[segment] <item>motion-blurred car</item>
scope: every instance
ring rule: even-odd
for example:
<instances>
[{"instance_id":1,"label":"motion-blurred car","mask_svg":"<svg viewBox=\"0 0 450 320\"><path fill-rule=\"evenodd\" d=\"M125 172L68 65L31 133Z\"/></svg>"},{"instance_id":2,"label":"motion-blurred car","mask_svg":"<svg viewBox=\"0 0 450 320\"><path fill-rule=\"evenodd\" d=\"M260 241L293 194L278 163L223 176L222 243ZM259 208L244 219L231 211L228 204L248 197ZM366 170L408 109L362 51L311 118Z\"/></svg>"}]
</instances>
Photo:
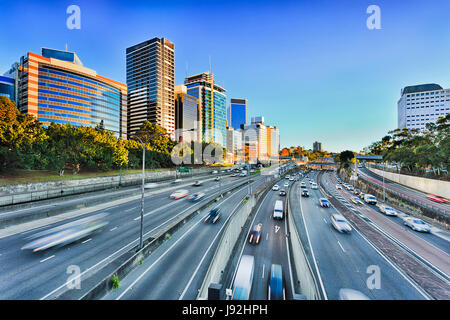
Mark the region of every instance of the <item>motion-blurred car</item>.
<instances>
[{"instance_id":1,"label":"motion-blurred car","mask_svg":"<svg viewBox=\"0 0 450 320\"><path fill-rule=\"evenodd\" d=\"M97 231L108 224L107 218L107 214L101 213L77 220L46 230L36 233L26 239L36 239L24 245L21 249L24 250L31 250L34 252L45 250L57 246L63 246L88 236Z\"/></svg>"},{"instance_id":2,"label":"motion-blurred car","mask_svg":"<svg viewBox=\"0 0 450 320\"><path fill-rule=\"evenodd\" d=\"M213 180L218 181L220 181L221 178L218 176Z\"/></svg>"},{"instance_id":3,"label":"motion-blurred car","mask_svg":"<svg viewBox=\"0 0 450 320\"><path fill-rule=\"evenodd\" d=\"M279 195L282 196L286 196L286 191L282 189L281 191L280 189Z\"/></svg>"},{"instance_id":4,"label":"motion-blurred car","mask_svg":"<svg viewBox=\"0 0 450 320\"><path fill-rule=\"evenodd\" d=\"M284 185L285 188L288 188L289 187L289 183L287 181Z\"/></svg>"},{"instance_id":5,"label":"motion-blurred car","mask_svg":"<svg viewBox=\"0 0 450 320\"><path fill-rule=\"evenodd\" d=\"M216 170L214 170L210 173L213 174L217 174L219 172Z\"/></svg>"},{"instance_id":6,"label":"motion-blurred car","mask_svg":"<svg viewBox=\"0 0 450 320\"><path fill-rule=\"evenodd\" d=\"M190 200L194 202L199 200L205 196L205 194L203 193L198 192L200 193L195 193L190 196L189 199Z\"/></svg>"},{"instance_id":7,"label":"motion-blurred car","mask_svg":"<svg viewBox=\"0 0 450 320\"><path fill-rule=\"evenodd\" d=\"M274 185L272 188L273 191L278 191L279 190L279 186L278 185Z\"/></svg>"},{"instance_id":8,"label":"motion-blurred car","mask_svg":"<svg viewBox=\"0 0 450 320\"><path fill-rule=\"evenodd\" d=\"M290 181L294 181L294 177L290 177L289 180Z\"/></svg>"},{"instance_id":9,"label":"motion-blurred car","mask_svg":"<svg viewBox=\"0 0 450 320\"><path fill-rule=\"evenodd\" d=\"M430 200L435 201L433 202L444 203L448 203L449 201L449 200L440 196L430 194L426 197Z\"/></svg>"},{"instance_id":10,"label":"motion-blurred car","mask_svg":"<svg viewBox=\"0 0 450 320\"><path fill-rule=\"evenodd\" d=\"M356 189L352 192L356 195L359 195L361 193L360 189Z\"/></svg>"},{"instance_id":11,"label":"motion-blurred car","mask_svg":"<svg viewBox=\"0 0 450 320\"><path fill-rule=\"evenodd\" d=\"M278 264L272 264L272 265L269 276L268 287L268 300L284 300L286 299L285 290L285 285L282 270L282 266Z\"/></svg>"},{"instance_id":12,"label":"motion-blurred car","mask_svg":"<svg viewBox=\"0 0 450 320\"><path fill-rule=\"evenodd\" d=\"M311 182L311 189L318 189L317 183L313 182Z\"/></svg>"},{"instance_id":13,"label":"motion-blurred car","mask_svg":"<svg viewBox=\"0 0 450 320\"><path fill-rule=\"evenodd\" d=\"M259 244L262 230L262 224L260 223L253 227L254 228L250 231L249 238L249 243L251 244L256 243L254 244Z\"/></svg>"},{"instance_id":14,"label":"motion-blurred car","mask_svg":"<svg viewBox=\"0 0 450 320\"><path fill-rule=\"evenodd\" d=\"M339 296L340 300L370 300L368 297L361 292L353 289L343 288L339 290Z\"/></svg>"},{"instance_id":15,"label":"motion-blurred car","mask_svg":"<svg viewBox=\"0 0 450 320\"><path fill-rule=\"evenodd\" d=\"M331 222L333 227L338 231L342 233L347 233L351 231L352 229L349 223L348 222L342 215L338 214L333 214L331 217Z\"/></svg>"},{"instance_id":16,"label":"motion-blurred car","mask_svg":"<svg viewBox=\"0 0 450 320\"><path fill-rule=\"evenodd\" d=\"M431 232L431 227L421 219L410 217L408 217L404 219L404 224L412 229L412 230L420 232Z\"/></svg>"},{"instance_id":17,"label":"motion-blurred car","mask_svg":"<svg viewBox=\"0 0 450 320\"><path fill-rule=\"evenodd\" d=\"M365 193L362 193L362 192L357 196L361 199L364 199Z\"/></svg>"},{"instance_id":18,"label":"motion-blurred car","mask_svg":"<svg viewBox=\"0 0 450 320\"><path fill-rule=\"evenodd\" d=\"M181 190L178 190L171 194L170 197L172 199L178 199L183 198L187 196L188 196L189 193L188 190L184 190L185 189Z\"/></svg>"},{"instance_id":19,"label":"motion-blurred car","mask_svg":"<svg viewBox=\"0 0 450 320\"><path fill-rule=\"evenodd\" d=\"M358 205L362 205L363 203L359 198L355 196L356 197L352 197L352 199L351 199L354 204Z\"/></svg>"},{"instance_id":20,"label":"motion-blurred car","mask_svg":"<svg viewBox=\"0 0 450 320\"><path fill-rule=\"evenodd\" d=\"M218 208L214 208L216 209L212 209L207 216L204 221L206 223L216 223L216 222L220 217L220 209Z\"/></svg>"},{"instance_id":21,"label":"motion-blurred car","mask_svg":"<svg viewBox=\"0 0 450 320\"><path fill-rule=\"evenodd\" d=\"M309 197L309 192L306 188L305 190L302 190L301 196L304 197Z\"/></svg>"},{"instance_id":22,"label":"motion-blurred car","mask_svg":"<svg viewBox=\"0 0 450 320\"><path fill-rule=\"evenodd\" d=\"M330 206L330 202L325 198L320 198L319 200L319 204L321 207L325 207L329 208Z\"/></svg>"},{"instance_id":23,"label":"motion-blurred car","mask_svg":"<svg viewBox=\"0 0 450 320\"><path fill-rule=\"evenodd\" d=\"M301 188L306 188L306 186L305 182L301 182Z\"/></svg>"},{"instance_id":24,"label":"motion-blurred car","mask_svg":"<svg viewBox=\"0 0 450 320\"><path fill-rule=\"evenodd\" d=\"M342 186L339 184L337 184L336 187L337 190L342 190Z\"/></svg>"},{"instance_id":25,"label":"motion-blurred car","mask_svg":"<svg viewBox=\"0 0 450 320\"><path fill-rule=\"evenodd\" d=\"M171 182L173 184L177 184L182 182L182 179L176 179Z\"/></svg>"},{"instance_id":26,"label":"motion-blurred car","mask_svg":"<svg viewBox=\"0 0 450 320\"><path fill-rule=\"evenodd\" d=\"M201 186L202 184L202 182L198 180L194 182L196 183L193 184L193 186Z\"/></svg>"},{"instance_id":27,"label":"motion-blurred car","mask_svg":"<svg viewBox=\"0 0 450 320\"><path fill-rule=\"evenodd\" d=\"M144 185L144 189L152 189L158 187L158 184L154 183L147 183L145 184Z\"/></svg>"},{"instance_id":28,"label":"motion-blurred car","mask_svg":"<svg viewBox=\"0 0 450 320\"><path fill-rule=\"evenodd\" d=\"M385 214L386 215L392 216L396 216L398 215L396 211L396 210L391 207L384 205L380 205L379 208L381 213Z\"/></svg>"}]
</instances>

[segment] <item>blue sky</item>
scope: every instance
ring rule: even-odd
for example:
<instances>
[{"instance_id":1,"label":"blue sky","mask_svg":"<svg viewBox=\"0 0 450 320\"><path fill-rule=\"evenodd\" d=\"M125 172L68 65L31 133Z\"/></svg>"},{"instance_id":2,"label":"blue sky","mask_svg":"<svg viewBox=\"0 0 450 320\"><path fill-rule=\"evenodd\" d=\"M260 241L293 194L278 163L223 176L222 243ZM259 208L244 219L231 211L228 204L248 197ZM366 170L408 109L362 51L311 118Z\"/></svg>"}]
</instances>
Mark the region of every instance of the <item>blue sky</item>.
<instances>
[{"instance_id":1,"label":"blue sky","mask_svg":"<svg viewBox=\"0 0 450 320\"><path fill-rule=\"evenodd\" d=\"M41 47L63 49L67 42L70 51L75 51L85 66L94 69L101 75L125 83L125 51L127 47L154 37L165 37L175 43L176 84L183 83L187 65L189 75L209 70L209 55L216 81L227 89L227 97L245 98L249 99L249 116L264 115L266 123L280 127L281 147L299 145L311 148L315 140L321 141L325 150L338 151L348 149L359 151L397 126L397 104L402 86L435 82L446 88L450 88L450 24L448 16L450 1L416 0L362 1L358 0L264 1L131 1L10 1L0 0L0 16L2 35L0 39L0 73L6 71L10 65L28 51L40 53ZM69 30L66 26L66 9L73 3L81 8L81 30ZM381 8L381 30L370 30L366 27L367 7L374 4Z\"/></svg>"}]
</instances>

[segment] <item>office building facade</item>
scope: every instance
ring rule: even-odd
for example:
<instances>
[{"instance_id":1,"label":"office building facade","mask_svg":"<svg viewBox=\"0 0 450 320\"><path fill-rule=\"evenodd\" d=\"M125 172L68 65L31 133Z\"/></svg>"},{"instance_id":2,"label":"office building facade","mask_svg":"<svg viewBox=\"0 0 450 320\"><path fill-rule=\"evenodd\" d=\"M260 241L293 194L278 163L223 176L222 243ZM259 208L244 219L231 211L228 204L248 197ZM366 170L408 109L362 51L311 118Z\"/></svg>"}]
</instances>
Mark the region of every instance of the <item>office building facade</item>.
<instances>
[{"instance_id":1,"label":"office building facade","mask_svg":"<svg viewBox=\"0 0 450 320\"><path fill-rule=\"evenodd\" d=\"M94 70L84 67L77 55L72 52L43 48L41 56L30 52L21 58L18 67L17 106L20 111L34 116L46 127L52 122L63 124L69 123L75 126L95 126L102 123L105 129L113 131L116 136L126 138L127 132L126 97L128 88L123 84L98 75Z\"/></svg>"},{"instance_id":2,"label":"office building facade","mask_svg":"<svg viewBox=\"0 0 450 320\"><path fill-rule=\"evenodd\" d=\"M8 98L13 101L15 101L15 79L8 77L4 76L0 76L0 96L4 96Z\"/></svg>"},{"instance_id":3,"label":"office building facade","mask_svg":"<svg viewBox=\"0 0 450 320\"><path fill-rule=\"evenodd\" d=\"M198 142L201 141L201 133L200 108L199 103L197 98L188 94L186 86L182 85L177 85L175 88L175 117L176 115L175 127L176 131L175 138L178 142L179 141L189 142L194 141ZM184 132L182 131L195 129L193 132Z\"/></svg>"},{"instance_id":4,"label":"office building facade","mask_svg":"<svg viewBox=\"0 0 450 320\"><path fill-rule=\"evenodd\" d=\"M244 151L242 141L242 129L235 130L231 127L227 127L227 143L226 147L227 153L227 162L232 164L243 163L244 158L243 153Z\"/></svg>"},{"instance_id":5,"label":"office building facade","mask_svg":"<svg viewBox=\"0 0 450 320\"><path fill-rule=\"evenodd\" d=\"M425 130L427 124L432 122L434 123L441 117L445 117L450 111L450 89L443 89L439 84L425 84L405 87L401 91L401 97L398 103L398 128L403 129L403 128L412 129Z\"/></svg>"},{"instance_id":6,"label":"office building facade","mask_svg":"<svg viewBox=\"0 0 450 320\"><path fill-rule=\"evenodd\" d=\"M185 84L188 94L198 99L201 112L201 134L202 142L209 143L214 142L219 144L223 147L226 147L226 121L227 117L226 112L226 90L222 87L215 83L213 74L207 72L195 75L185 78Z\"/></svg>"},{"instance_id":7,"label":"office building facade","mask_svg":"<svg viewBox=\"0 0 450 320\"><path fill-rule=\"evenodd\" d=\"M126 66L128 93L128 130L129 134L133 134L137 132L145 121L149 121L166 129L172 139L174 139L175 121L175 94L174 90L175 74L174 49L174 43L164 38L153 38L153 39L137 44L126 49Z\"/></svg>"},{"instance_id":8,"label":"office building facade","mask_svg":"<svg viewBox=\"0 0 450 320\"><path fill-rule=\"evenodd\" d=\"M316 140L313 144L313 151L316 152L322 152L322 143L317 141Z\"/></svg>"},{"instance_id":9,"label":"office building facade","mask_svg":"<svg viewBox=\"0 0 450 320\"><path fill-rule=\"evenodd\" d=\"M230 102L229 115L229 126L236 130L241 129L241 126L244 126L248 124L248 104L247 99L241 99L231 98Z\"/></svg>"}]
</instances>

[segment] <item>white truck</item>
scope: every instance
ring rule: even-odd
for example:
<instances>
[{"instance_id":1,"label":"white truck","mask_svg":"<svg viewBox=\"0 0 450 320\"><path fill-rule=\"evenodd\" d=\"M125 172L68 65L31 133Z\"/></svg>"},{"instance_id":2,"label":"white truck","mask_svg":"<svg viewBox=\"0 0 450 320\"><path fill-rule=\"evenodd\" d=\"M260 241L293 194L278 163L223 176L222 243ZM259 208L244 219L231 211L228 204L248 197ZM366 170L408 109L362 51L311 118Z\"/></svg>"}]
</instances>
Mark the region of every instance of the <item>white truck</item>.
<instances>
[{"instance_id":1,"label":"white truck","mask_svg":"<svg viewBox=\"0 0 450 320\"><path fill-rule=\"evenodd\" d=\"M282 220L284 216L283 203L283 201L279 200L278 199L275 203L273 214L273 219L278 220Z\"/></svg>"}]
</instances>

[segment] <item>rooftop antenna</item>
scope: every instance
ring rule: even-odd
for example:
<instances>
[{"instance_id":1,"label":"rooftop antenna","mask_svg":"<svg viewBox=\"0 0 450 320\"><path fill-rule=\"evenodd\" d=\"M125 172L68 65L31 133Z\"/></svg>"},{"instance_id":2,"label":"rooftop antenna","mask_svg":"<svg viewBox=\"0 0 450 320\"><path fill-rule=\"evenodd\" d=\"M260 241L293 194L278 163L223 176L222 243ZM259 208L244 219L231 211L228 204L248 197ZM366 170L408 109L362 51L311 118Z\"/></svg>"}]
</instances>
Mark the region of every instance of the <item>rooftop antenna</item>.
<instances>
[{"instance_id":1,"label":"rooftop antenna","mask_svg":"<svg viewBox=\"0 0 450 320\"><path fill-rule=\"evenodd\" d=\"M65 50L67 53L68 49L68 46L66 42L65 46Z\"/></svg>"},{"instance_id":2,"label":"rooftop antenna","mask_svg":"<svg viewBox=\"0 0 450 320\"><path fill-rule=\"evenodd\" d=\"M186 61L186 78L188 78L188 61Z\"/></svg>"}]
</instances>

